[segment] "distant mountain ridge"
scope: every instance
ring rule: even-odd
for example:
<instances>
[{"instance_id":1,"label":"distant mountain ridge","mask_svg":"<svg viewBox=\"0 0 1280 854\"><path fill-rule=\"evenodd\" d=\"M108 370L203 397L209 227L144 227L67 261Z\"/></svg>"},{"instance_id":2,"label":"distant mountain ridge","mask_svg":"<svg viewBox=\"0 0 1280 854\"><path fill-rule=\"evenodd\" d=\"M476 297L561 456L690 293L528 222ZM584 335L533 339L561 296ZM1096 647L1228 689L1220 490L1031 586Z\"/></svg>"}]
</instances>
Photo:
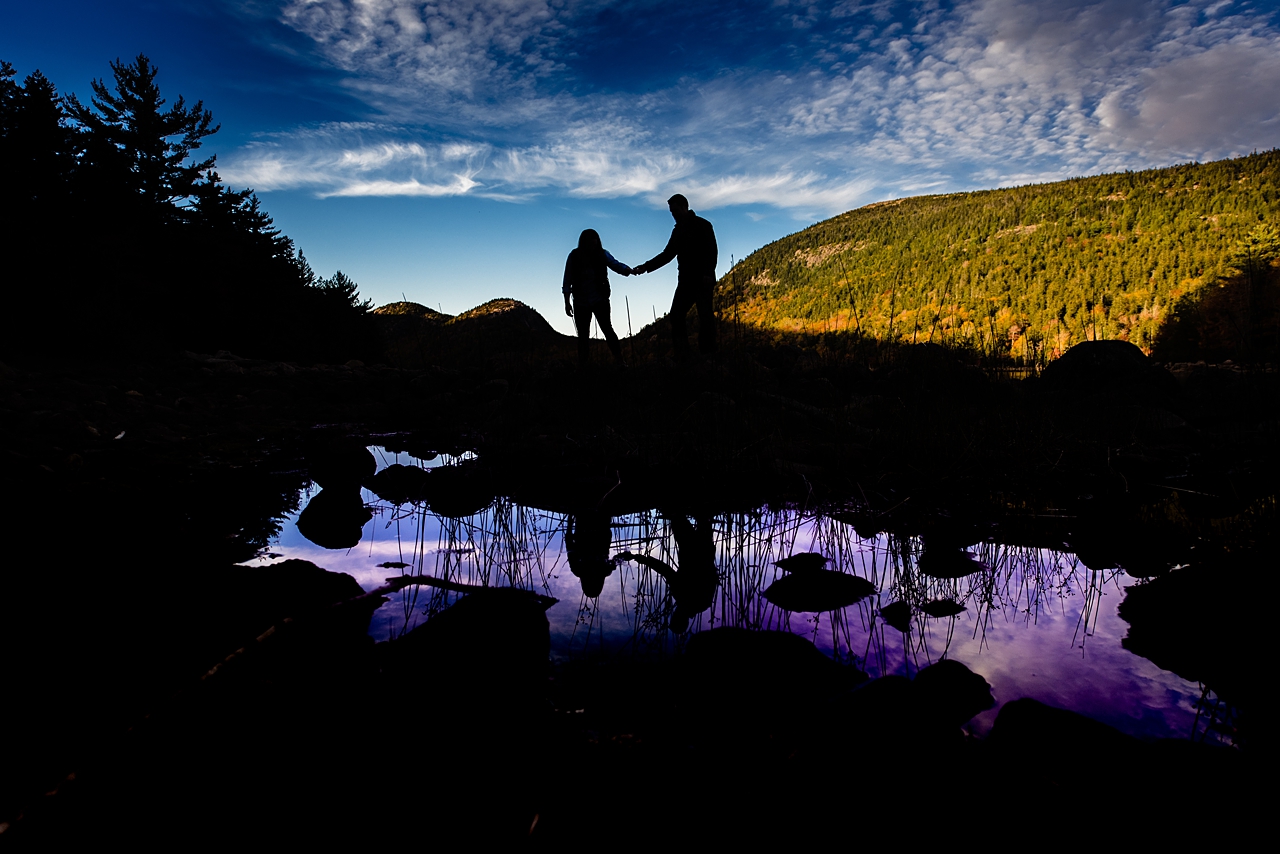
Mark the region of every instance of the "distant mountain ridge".
<instances>
[{"instance_id":1,"label":"distant mountain ridge","mask_svg":"<svg viewBox=\"0 0 1280 854\"><path fill-rule=\"evenodd\" d=\"M509 353L530 354L572 341L570 337L557 332L536 310L519 301L500 297L452 317L409 300L377 307L372 312L386 354L395 364L429 366L435 360L480 362L497 354Z\"/></svg>"},{"instance_id":2,"label":"distant mountain ridge","mask_svg":"<svg viewBox=\"0 0 1280 854\"><path fill-rule=\"evenodd\" d=\"M890 200L849 211L767 245L739 262L721 281L717 299L724 315L761 327L807 332L846 331L884 339L946 343L1015 356L1058 356L1074 343L1093 338L1119 338L1150 350L1160 328L1176 307L1212 282L1235 276L1255 260L1247 246L1268 243L1280 218L1280 149L1236 159L1074 179L1042 185Z\"/></svg>"}]
</instances>

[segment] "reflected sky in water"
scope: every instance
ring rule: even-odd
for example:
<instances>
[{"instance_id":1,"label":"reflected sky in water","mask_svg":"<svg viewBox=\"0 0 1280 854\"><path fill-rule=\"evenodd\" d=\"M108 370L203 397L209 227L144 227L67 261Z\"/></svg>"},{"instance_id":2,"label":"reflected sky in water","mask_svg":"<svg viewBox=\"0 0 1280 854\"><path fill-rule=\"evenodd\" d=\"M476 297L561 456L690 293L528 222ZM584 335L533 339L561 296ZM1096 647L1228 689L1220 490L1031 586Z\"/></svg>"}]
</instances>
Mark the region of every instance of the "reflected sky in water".
<instances>
[{"instance_id":1,"label":"reflected sky in water","mask_svg":"<svg viewBox=\"0 0 1280 854\"><path fill-rule=\"evenodd\" d=\"M989 681L999 704L1025 696L1072 710L1142 737L1186 737L1194 732L1201 688L1120 647L1128 625L1116 615L1126 587L1138 582L1119 570L1093 571L1065 552L981 543L968 549L987 569L959 579L937 580L918 571L921 542L882 535L864 539L839 520L792 508L717 515L697 523L711 526L719 583L709 606L689 621L690 633L720 625L787 630L809 638L826 653L875 675L910 674L944 657L960 661ZM354 577L367 591L404 572L468 583L524 587L561 600L549 610L553 656L561 659L591 655L664 655L679 650L689 635L670 628L677 601L659 572L633 561L617 561L597 598L587 597L569 565L564 542L571 520L564 514L523 507L501 498L480 514L462 519L442 518L409 504L393 507L366 489L361 496L373 514L358 545L348 551L325 550L297 532L297 513L287 519L270 553L252 564L297 557ZM772 563L794 553L816 551L832 559L829 568L870 580L879 593L846 608L817 614L782 611L764 598L761 592L783 574ZM670 522L656 510L610 519L610 556L629 550L679 568L679 553ZM369 633L383 641L411 628L454 601L457 595L426 586L398 592L374 614ZM914 610L908 634L886 625L878 610L894 601L910 602ZM432 467L458 461L444 455L427 463L372 447L380 470L394 462ZM918 611L921 603L951 599L966 609L955 617L931 618ZM998 706L971 721L971 731L982 736L993 724ZM318 489L303 495L299 513Z\"/></svg>"}]
</instances>

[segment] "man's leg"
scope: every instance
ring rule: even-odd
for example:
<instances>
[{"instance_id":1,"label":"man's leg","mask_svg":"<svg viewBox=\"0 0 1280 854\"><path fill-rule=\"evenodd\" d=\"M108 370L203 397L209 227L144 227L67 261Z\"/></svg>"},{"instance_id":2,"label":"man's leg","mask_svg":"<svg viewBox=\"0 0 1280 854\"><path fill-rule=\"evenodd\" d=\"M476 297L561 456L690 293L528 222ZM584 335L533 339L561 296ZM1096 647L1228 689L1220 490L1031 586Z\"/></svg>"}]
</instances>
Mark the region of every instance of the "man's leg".
<instances>
[{"instance_id":1,"label":"man's leg","mask_svg":"<svg viewBox=\"0 0 1280 854\"><path fill-rule=\"evenodd\" d=\"M716 320L713 309L714 280L700 284L697 290L697 300L699 327L699 348L701 353L708 354L715 352L717 344L717 335Z\"/></svg>"},{"instance_id":2,"label":"man's leg","mask_svg":"<svg viewBox=\"0 0 1280 854\"><path fill-rule=\"evenodd\" d=\"M686 358L690 352L687 338L686 317L688 310L696 302L696 288L687 282L680 282L676 289L669 315L672 333L673 353L678 358Z\"/></svg>"}]
</instances>

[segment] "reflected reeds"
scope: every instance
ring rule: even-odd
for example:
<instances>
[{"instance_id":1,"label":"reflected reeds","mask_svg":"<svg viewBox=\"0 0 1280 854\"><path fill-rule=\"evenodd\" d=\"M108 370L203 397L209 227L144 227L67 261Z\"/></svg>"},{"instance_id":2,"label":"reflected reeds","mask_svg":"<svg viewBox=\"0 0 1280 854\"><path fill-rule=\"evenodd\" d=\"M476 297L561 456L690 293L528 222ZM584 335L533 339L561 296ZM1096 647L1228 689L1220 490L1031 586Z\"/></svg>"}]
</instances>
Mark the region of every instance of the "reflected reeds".
<instances>
[{"instance_id":1,"label":"reflected reeds","mask_svg":"<svg viewBox=\"0 0 1280 854\"><path fill-rule=\"evenodd\" d=\"M967 554L975 570L959 577L937 577L920 570L926 544L919 538L880 534L862 537L852 525L823 513L784 507L713 515L696 523L710 528L716 580L708 601L680 622L681 589L681 545L676 527L700 530L682 517L653 510L621 515L608 520L612 567L598 596L564 595L573 580L565 545L572 521L570 514L534 509L500 497L480 513L459 519L433 514L425 504L373 504L381 528L395 538L404 574L427 575L464 584L519 587L577 604L561 653L570 656L591 651L663 656L679 649L688 634L719 626L790 631L804 635L829 654L874 674L911 673L945 657L959 631L986 646L988 632L997 624L1035 625L1047 611L1078 614L1071 646L1082 654L1097 622L1101 598L1106 590L1121 591L1121 570L1091 570L1069 552L985 542L970 545ZM844 608L817 613L791 612L777 607L761 594L784 574L774 563L798 551L815 551L829 558L831 569L867 580L878 593ZM434 588L408 588L399 604L403 618L398 633L451 604L457 594ZM911 610L905 633L887 624L879 611L891 603L902 603ZM938 617L928 615L926 608L959 611Z\"/></svg>"}]
</instances>

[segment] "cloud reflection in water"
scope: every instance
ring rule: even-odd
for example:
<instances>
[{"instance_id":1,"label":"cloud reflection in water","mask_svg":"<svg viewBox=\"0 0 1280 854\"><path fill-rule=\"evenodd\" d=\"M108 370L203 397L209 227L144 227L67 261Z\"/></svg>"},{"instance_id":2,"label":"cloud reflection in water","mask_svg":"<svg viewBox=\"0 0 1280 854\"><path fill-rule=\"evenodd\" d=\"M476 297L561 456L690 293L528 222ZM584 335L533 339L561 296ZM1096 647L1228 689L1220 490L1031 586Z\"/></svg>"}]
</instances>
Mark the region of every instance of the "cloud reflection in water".
<instances>
[{"instance_id":1,"label":"cloud reflection in water","mask_svg":"<svg viewBox=\"0 0 1280 854\"><path fill-rule=\"evenodd\" d=\"M796 509L760 509L753 512L721 514L710 518L719 582L709 606L691 617L687 630L694 632L721 625L788 630L811 639L823 651L875 675L910 674L944 657L959 661L987 679L1000 703L1024 696L1084 714L1131 734L1148 737L1187 737L1194 729L1201 688L1120 647L1127 626L1116 613L1126 587L1138 582L1118 570L1093 571L1066 552L986 543L969 546L970 557L984 568L958 578L935 578L920 572L921 541L881 534L865 539L844 522ZM678 651L689 636L672 630L677 604L663 572L641 562L619 560L598 597L588 598L569 566L565 546L568 515L518 505L503 497L475 516L449 520L410 504L394 507L365 489L362 497L373 512L359 544L347 551L329 551L310 542L296 530L297 513L288 518L270 551L350 574L368 591L403 571L473 584L524 587L561 600L549 610L553 656L561 659L589 655L656 656ZM792 554L812 551L831 557L830 568L867 579L879 593L846 608L820 614L785 612L767 601L761 592L784 574L773 563ZM626 551L647 556L651 565L679 568L680 553L671 521L655 509L611 519L611 555ZM397 635L451 604L458 594L422 587L403 590L376 613L369 632L379 641ZM913 605L908 633L885 625L878 608L896 601ZM380 470L393 463L435 466L458 462L446 455L427 463L372 447ZM919 607L940 599L952 599L966 609L954 617L930 618ZM975 717L969 728L979 736L990 728L999 707ZM300 501L302 510L315 492Z\"/></svg>"}]
</instances>

